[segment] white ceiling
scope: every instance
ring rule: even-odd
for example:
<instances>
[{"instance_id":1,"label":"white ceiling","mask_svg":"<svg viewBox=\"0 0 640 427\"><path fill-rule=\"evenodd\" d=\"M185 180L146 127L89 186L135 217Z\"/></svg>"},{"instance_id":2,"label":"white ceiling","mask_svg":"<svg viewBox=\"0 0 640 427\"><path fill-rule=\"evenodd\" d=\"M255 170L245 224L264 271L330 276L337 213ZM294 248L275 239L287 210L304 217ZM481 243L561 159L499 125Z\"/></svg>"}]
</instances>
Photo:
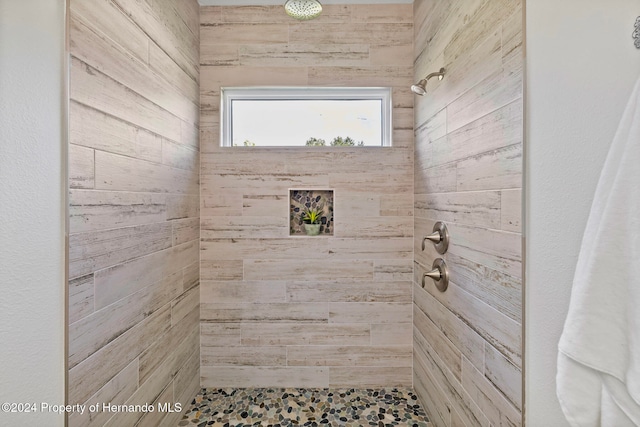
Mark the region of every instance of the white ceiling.
<instances>
[{"instance_id":1,"label":"white ceiling","mask_svg":"<svg viewBox=\"0 0 640 427\"><path fill-rule=\"evenodd\" d=\"M211 5L222 6L236 6L259 5L275 5L284 4L285 0L198 0L199 4L205 6ZM321 4L399 4L397 3L408 4L413 3L413 0L321 0Z\"/></svg>"}]
</instances>

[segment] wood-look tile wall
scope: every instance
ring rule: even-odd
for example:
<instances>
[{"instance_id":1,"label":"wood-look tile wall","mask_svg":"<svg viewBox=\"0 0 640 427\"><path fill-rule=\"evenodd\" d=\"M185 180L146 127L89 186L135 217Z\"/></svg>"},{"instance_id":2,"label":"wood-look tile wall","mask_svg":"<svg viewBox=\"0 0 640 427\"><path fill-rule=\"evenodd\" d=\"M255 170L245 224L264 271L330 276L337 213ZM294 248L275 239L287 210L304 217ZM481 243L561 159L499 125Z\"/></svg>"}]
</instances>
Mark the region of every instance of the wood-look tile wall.
<instances>
[{"instance_id":1,"label":"wood-look tile wall","mask_svg":"<svg viewBox=\"0 0 640 427\"><path fill-rule=\"evenodd\" d=\"M521 425L522 307L521 197L523 124L522 81L522 6L520 0L474 0L454 1L416 0L414 4L415 54L415 81L443 66L447 69L443 81L429 80L425 97L415 97L415 188L414 373L414 386L435 426L456 426ZM438 219L449 225L451 241L448 253L443 256L449 266L451 282L445 294L438 292L430 279L423 290L419 285L422 276L438 255L431 245L422 253L420 241Z\"/></svg>"},{"instance_id":2,"label":"wood-look tile wall","mask_svg":"<svg viewBox=\"0 0 640 427\"><path fill-rule=\"evenodd\" d=\"M71 59L70 108L69 369L68 394L70 403L154 404L162 402L186 404L199 389L199 47L199 7L196 1L71 0L70 41ZM76 412L69 417L69 426L91 426L176 425L180 415L157 411L149 413Z\"/></svg>"},{"instance_id":3,"label":"wood-look tile wall","mask_svg":"<svg viewBox=\"0 0 640 427\"><path fill-rule=\"evenodd\" d=\"M412 385L412 347L413 181L413 97L409 90L413 78L412 63L413 23L411 5L325 5L323 13L316 21L298 22L287 16L281 6L247 7L201 7L201 139L202 143L201 254L201 384L210 387L290 386L305 387L348 387ZM393 148L219 148L219 120L220 86L393 86ZM334 236L289 237L289 188L334 189Z\"/></svg>"}]
</instances>

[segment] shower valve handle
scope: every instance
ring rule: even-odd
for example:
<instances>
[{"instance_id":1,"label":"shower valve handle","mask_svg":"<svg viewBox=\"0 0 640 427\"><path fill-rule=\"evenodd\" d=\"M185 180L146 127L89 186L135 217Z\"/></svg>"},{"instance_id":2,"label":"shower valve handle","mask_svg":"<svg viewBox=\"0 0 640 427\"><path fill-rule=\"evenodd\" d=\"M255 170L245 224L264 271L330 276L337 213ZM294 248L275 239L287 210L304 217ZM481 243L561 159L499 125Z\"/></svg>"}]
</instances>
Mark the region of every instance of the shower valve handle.
<instances>
[{"instance_id":1,"label":"shower valve handle","mask_svg":"<svg viewBox=\"0 0 640 427\"><path fill-rule=\"evenodd\" d=\"M422 243L422 251L426 250L426 244L427 240L428 240L434 243L435 248L438 253L443 254L447 251L449 243L449 235L448 230L446 226L443 222L439 221L434 224L432 233L423 238Z\"/></svg>"},{"instance_id":2,"label":"shower valve handle","mask_svg":"<svg viewBox=\"0 0 640 427\"><path fill-rule=\"evenodd\" d=\"M436 287L440 292L444 292L448 287L449 278L449 274L448 269L444 260L439 258L434 261L432 266L432 270L425 273L422 278L422 287L424 288L426 284L426 278L428 277L434 280Z\"/></svg>"},{"instance_id":3,"label":"shower valve handle","mask_svg":"<svg viewBox=\"0 0 640 427\"><path fill-rule=\"evenodd\" d=\"M424 238L422 242L422 250L425 250L426 242L428 240L436 244L440 243L442 240L442 236L440 232L436 231L431 234L430 234L425 237Z\"/></svg>"}]
</instances>

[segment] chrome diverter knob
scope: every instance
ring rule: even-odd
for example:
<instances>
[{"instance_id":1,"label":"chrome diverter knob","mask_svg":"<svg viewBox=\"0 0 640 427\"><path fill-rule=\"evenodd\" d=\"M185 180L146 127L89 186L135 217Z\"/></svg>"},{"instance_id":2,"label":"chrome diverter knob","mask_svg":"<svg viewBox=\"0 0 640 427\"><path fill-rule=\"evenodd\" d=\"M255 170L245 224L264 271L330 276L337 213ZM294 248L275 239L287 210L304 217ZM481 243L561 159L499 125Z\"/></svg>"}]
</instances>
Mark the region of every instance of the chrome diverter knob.
<instances>
[{"instance_id":1,"label":"chrome diverter knob","mask_svg":"<svg viewBox=\"0 0 640 427\"><path fill-rule=\"evenodd\" d=\"M436 288L441 292L445 292L448 287L449 277L449 273L446 264L444 260L439 258L433 262L431 271L427 272L423 275L422 282L422 287L424 288L426 284L426 278L428 277L434 280Z\"/></svg>"},{"instance_id":2,"label":"chrome diverter knob","mask_svg":"<svg viewBox=\"0 0 640 427\"><path fill-rule=\"evenodd\" d=\"M435 248L438 253L443 254L447 251L449 243L449 234L446 226L443 222L438 221L434 225L432 233L423 238L422 245L422 250L424 251L426 247L426 241L428 240L434 243Z\"/></svg>"}]
</instances>

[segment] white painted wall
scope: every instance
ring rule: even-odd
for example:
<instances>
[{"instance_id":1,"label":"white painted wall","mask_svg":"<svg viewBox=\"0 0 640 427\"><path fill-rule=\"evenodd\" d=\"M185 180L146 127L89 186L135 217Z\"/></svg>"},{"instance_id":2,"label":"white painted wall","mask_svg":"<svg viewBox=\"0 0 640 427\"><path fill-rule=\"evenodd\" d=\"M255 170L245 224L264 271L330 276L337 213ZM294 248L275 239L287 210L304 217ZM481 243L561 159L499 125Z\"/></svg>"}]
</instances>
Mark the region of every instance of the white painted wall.
<instances>
[{"instance_id":1,"label":"white painted wall","mask_svg":"<svg viewBox=\"0 0 640 427\"><path fill-rule=\"evenodd\" d=\"M555 387L557 345L567 312L573 275L583 233L601 168L634 83L640 74L640 50L635 49L631 35L635 19L640 13L640 0L527 0L526 5L526 60L527 74L525 86L526 188L526 302L525 349L526 425L530 427L567 426L556 397Z\"/></svg>"},{"instance_id":2,"label":"white painted wall","mask_svg":"<svg viewBox=\"0 0 640 427\"><path fill-rule=\"evenodd\" d=\"M0 0L0 403L9 402L63 404L65 388L64 338L65 330L64 311L65 231L65 175L66 141L63 134L64 106L64 80L65 0ZM23 425L62 426L64 416L42 412L16 414L0 412L0 425Z\"/></svg>"}]
</instances>

